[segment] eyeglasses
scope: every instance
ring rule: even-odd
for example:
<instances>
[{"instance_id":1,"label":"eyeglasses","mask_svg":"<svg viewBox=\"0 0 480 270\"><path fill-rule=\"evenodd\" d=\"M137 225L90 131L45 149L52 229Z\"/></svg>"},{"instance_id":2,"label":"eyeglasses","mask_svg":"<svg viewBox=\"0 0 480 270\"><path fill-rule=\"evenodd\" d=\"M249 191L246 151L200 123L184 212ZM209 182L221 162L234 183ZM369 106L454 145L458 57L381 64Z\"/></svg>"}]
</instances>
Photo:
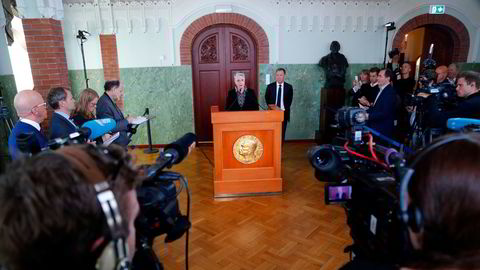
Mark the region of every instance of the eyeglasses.
<instances>
[{"instance_id":1,"label":"eyeglasses","mask_svg":"<svg viewBox=\"0 0 480 270\"><path fill-rule=\"evenodd\" d=\"M34 108L41 107L45 107L46 109L46 104L47 106L46 102L42 102L44 103L41 103L32 107L32 111Z\"/></svg>"}]
</instances>

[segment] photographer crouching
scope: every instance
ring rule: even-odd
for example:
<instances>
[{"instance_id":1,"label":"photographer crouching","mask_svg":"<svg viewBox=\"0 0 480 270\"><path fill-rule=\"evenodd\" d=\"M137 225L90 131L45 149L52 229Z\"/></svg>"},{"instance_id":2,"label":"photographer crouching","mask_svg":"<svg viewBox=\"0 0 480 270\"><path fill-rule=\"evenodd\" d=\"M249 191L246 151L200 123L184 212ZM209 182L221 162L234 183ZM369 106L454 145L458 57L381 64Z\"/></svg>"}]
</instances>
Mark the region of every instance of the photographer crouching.
<instances>
[{"instance_id":1,"label":"photographer crouching","mask_svg":"<svg viewBox=\"0 0 480 270\"><path fill-rule=\"evenodd\" d=\"M439 95L431 95L424 93L420 93L417 95L427 98L425 104L426 108L427 126L434 128L441 128L445 129L447 125L447 120L450 118L455 118L459 117L464 118L473 118L480 119L480 73L472 71L467 71L459 74L457 77L456 93L460 100L455 108L447 109L443 108L442 103L441 105L442 99Z\"/></svg>"}]
</instances>

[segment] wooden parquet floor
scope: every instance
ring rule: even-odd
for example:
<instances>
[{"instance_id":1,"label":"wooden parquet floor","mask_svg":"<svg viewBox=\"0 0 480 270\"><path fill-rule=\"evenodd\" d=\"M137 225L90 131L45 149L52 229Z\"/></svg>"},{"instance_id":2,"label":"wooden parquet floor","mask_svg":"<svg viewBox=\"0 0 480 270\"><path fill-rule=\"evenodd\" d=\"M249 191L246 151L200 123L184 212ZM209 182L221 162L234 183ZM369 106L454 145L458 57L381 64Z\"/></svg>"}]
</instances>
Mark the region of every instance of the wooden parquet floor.
<instances>
[{"instance_id":1,"label":"wooden parquet floor","mask_svg":"<svg viewBox=\"0 0 480 270\"><path fill-rule=\"evenodd\" d=\"M284 182L284 191L282 195L274 196L217 199L213 199L213 147L207 146L197 147L182 163L171 168L187 177L192 196L191 213L192 228L190 232L189 251L189 266L191 270L234 269L254 269L258 270L271 269L337 269L347 261L348 257L342 250L351 242L343 208L339 206L325 206L324 201L324 184L316 180L306 156L307 149L314 144L302 143L286 143L283 150L282 171ZM162 235L155 240L154 249L166 269L184 269L184 260L185 236L167 246ZM154 162L156 154L148 155L142 153L142 148L131 151L137 155L137 163L145 164ZM182 213L186 213L186 195L183 191L179 198Z\"/></svg>"}]
</instances>

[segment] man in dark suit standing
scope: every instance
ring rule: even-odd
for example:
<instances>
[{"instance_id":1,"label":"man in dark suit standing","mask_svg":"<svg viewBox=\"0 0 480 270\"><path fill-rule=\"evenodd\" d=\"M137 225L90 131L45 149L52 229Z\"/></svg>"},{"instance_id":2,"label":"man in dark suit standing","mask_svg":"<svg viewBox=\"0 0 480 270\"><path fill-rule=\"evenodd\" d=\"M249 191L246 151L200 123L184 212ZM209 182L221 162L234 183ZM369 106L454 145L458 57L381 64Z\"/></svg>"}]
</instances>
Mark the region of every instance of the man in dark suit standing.
<instances>
[{"instance_id":1,"label":"man in dark suit standing","mask_svg":"<svg viewBox=\"0 0 480 270\"><path fill-rule=\"evenodd\" d=\"M113 118L116 122L116 127L111 132L115 133L119 131L119 136L113 143L120 145L126 148L130 140L127 133L128 129L128 125L133 121L134 117L129 117L125 118L122 112L118 107L115 102L123 96L124 90L123 82L116 80L111 81L105 81L104 88L105 92L99 99L97 103L96 111L96 115L98 119L105 118Z\"/></svg>"},{"instance_id":2,"label":"man in dark suit standing","mask_svg":"<svg viewBox=\"0 0 480 270\"><path fill-rule=\"evenodd\" d=\"M38 92L31 90L24 90L16 93L14 100L14 107L20 119L15 125L10 134L8 140L8 149L9 153L14 160L21 156L20 150L17 144L17 137L22 134L27 135L31 135L29 139L25 143L24 148L29 149L26 151L37 152L43 148L47 147L48 143L47 138L42 134L40 124L46 119L47 115L46 104L41 96Z\"/></svg>"},{"instance_id":3,"label":"man in dark suit standing","mask_svg":"<svg viewBox=\"0 0 480 270\"><path fill-rule=\"evenodd\" d=\"M379 91L373 103L369 108L361 104L360 103L360 107L367 109L367 120L368 118L367 126L379 132L383 135L388 137L392 137L394 129L394 123L396 107L396 94L391 84L391 81L393 77L393 72L388 69L384 69L379 72L378 77L378 81Z\"/></svg>"},{"instance_id":4,"label":"man in dark suit standing","mask_svg":"<svg viewBox=\"0 0 480 270\"><path fill-rule=\"evenodd\" d=\"M284 82L286 71L284 68L278 68L276 71L276 81L268 85L266 91L265 96L265 100L267 104L276 104L276 106L284 110L284 117L282 135L282 143L285 139L285 136L287 124L290 119L290 109L293 99L293 86L285 82Z\"/></svg>"},{"instance_id":5,"label":"man in dark suit standing","mask_svg":"<svg viewBox=\"0 0 480 270\"><path fill-rule=\"evenodd\" d=\"M50 107L55 110L52 116L50 127L50 139L61 138L66 137L70 134L76 131L78 127L70 119L70 113L74 110L75 106L75 101L73 98L71 91L67 90L62 87L57 87L51 89L48 94L47 98L47 102Z\"/></svg>"}]
</instances>

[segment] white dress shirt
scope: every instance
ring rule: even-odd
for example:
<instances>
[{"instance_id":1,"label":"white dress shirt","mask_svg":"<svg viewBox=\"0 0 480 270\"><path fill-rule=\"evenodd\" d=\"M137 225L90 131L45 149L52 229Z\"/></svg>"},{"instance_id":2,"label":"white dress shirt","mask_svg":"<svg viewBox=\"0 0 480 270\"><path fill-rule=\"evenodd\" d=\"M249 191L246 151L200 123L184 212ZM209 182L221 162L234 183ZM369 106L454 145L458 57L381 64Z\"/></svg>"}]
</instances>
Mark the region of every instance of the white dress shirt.
<instances>
[{"instance_id":1,"label":"white dress shirt","mask_svg":"<svg viewBox=\"0 0 480 270\"><path fill-rule=\"evenodd\" d=\"M41 130L41 128L39 124L40 123L38 123L34 121L29 119L21 118L20 121L30 125L34 127L39 131Z\"/></svg>"},{"instance_id":2,"label":"white dress shirt","mask_svg":"<svg viewBox=\"0 0 480 270\"><path fill-rule=\"evenodd\" d=\"M276 100L275 104L277 104L278 94L279 86L283 87L282 88L280 108L283 110L285 110L284 103L284 94L285 90L284 87L284 83L280 84L276 83Z\"/></svg>"}]
</instances>

